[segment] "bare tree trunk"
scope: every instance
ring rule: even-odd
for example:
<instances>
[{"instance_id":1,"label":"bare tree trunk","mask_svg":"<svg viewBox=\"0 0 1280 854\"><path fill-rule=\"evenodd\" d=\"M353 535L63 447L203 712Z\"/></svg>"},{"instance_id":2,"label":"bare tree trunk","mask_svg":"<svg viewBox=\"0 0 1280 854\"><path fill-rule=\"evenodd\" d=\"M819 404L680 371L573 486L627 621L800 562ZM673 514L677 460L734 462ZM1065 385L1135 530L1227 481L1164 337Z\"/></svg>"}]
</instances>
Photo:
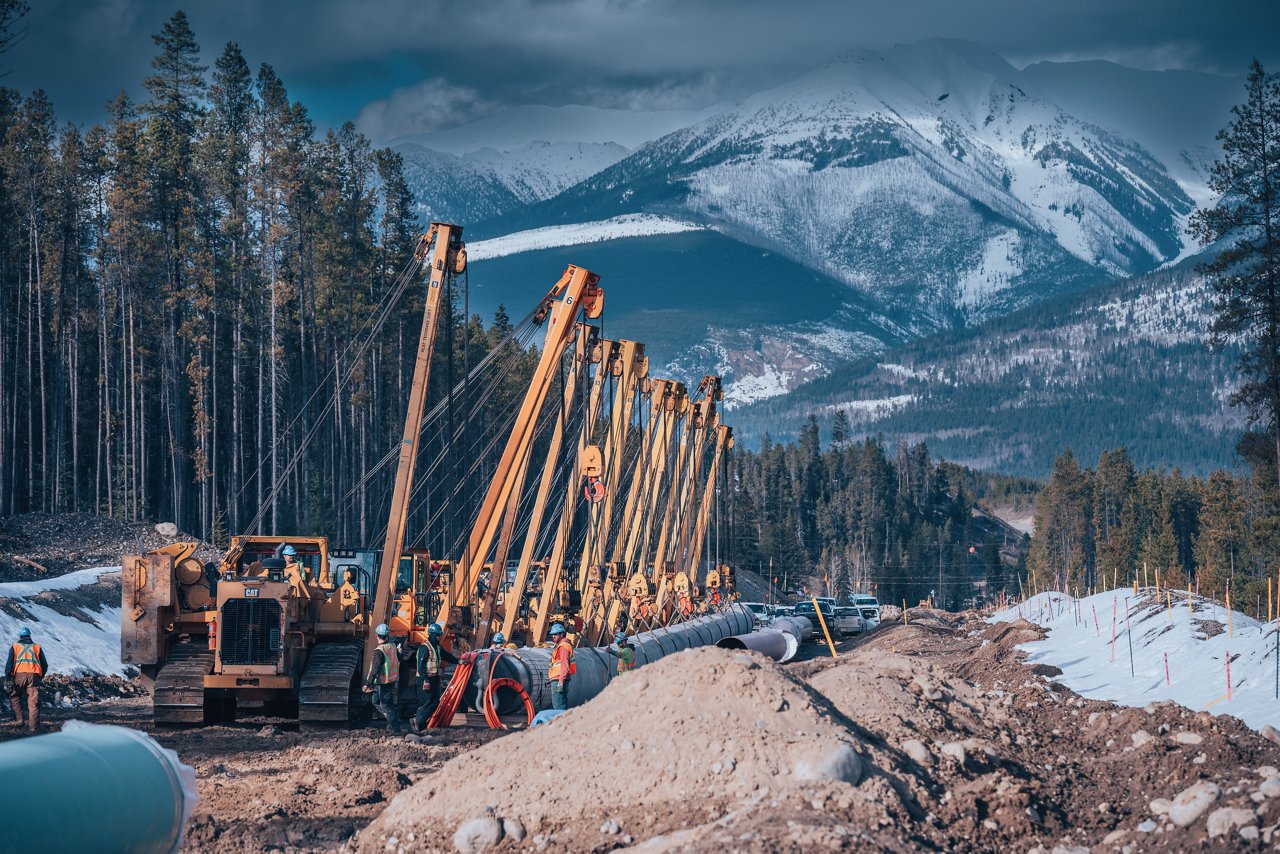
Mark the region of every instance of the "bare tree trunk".
<instances>
[{"instance_id":1,"label":"bare tree trunk","mask_svg":"<svg viewBox=\"0 0 1280 854\"><path fill-rule=\"evenodd\" d=\"M277 350L278 333L277 326L277 301L276 292L277 284L274 280L269 284L270 292L269 330L270 344L270 431L271 441L270 456L271 464L270 468L272 489L270 500L271 531L278 532L278 506L279 492L276 486L279 480L278 451L279 432L278 415L279 406Z\"/></svg>"},{"instance_id":2,"label":"bare tree trunk","mask_svg":"<svg viewBox=\"0 0 1280 854\"><path fill-rule=\"evenodd\" d=\"M48 421L47 390L45 356L43 300L41 289L43 281L39 243L39 236L33 218L31 227L32 249L35 265L35 297L37 312L38 343L37 350L40 373L41 437L41 508L47 512L52 509L49 500L51 492L48 475L49 466L48 443L49 426Z\"/></svg>"}]
</instances>

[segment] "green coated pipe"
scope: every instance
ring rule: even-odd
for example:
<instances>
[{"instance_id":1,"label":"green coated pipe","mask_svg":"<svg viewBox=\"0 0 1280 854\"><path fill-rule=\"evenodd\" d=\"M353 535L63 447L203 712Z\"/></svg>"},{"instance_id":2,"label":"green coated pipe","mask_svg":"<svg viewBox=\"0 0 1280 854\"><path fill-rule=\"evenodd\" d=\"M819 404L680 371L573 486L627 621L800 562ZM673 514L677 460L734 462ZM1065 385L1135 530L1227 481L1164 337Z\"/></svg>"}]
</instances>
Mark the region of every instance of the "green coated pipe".
<instances>
[{"instance_id":1,"label":"green coated pipe","mask_svg":"<svg viewBox=\"0 0 1280 854\"><path fill-rule=\"evenodd\" d=\"M0 743L0 780L4 781L0 798L0 852L78 852L138 852L162 854L179 850L185 825L197 801L195 771L144 733L121 726L93 725L72 721L56 733Z\"/></svg>"}]
</instances>

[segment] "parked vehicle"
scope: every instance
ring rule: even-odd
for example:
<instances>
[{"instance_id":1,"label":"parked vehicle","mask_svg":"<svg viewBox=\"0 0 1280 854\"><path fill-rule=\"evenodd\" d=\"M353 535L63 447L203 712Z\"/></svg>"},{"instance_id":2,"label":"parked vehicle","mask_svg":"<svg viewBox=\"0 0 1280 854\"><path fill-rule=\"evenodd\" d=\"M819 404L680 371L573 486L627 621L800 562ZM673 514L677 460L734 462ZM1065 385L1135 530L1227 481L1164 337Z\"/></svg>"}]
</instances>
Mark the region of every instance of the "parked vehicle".
<instances>
[{"instance_id":1,"label":"parked vehicle","mask_svg":"<svg viewBox=\"0 0 1280 854\"><path fill-rule=\"evenodd\" d=\"M822 640L822 624L819 620L812 600L805 600L796 604L793 611L794 615L807 617L812 622L814 631L811 637L816 640ZM818 604L821 610L822 618L833 638L840 636L839 628L836 624L834 609L830 604L818 599Z\"/></svg>"},{"instance_id":2,"label":"parked vehicle","mask_svg":"<svg viewBox=\"0 0 1280 854\"><path fill-rule=\"evenodd\" d=\"M864 594L852 594L850 598L853 606L857 607L867 624L868 630L876 627L880 622L880 606L875 596Z\"/></svg>"},{"instance_id":3,"label":"parked vehicle","mask_svg":"<svg viewBox=\"0 0 1280 854\"><path fill-rule=\"evenodd\" d=\"M769 606L761 602L753 602L743 601L739 603L750 609L753 613L755 621L755 627L759 628L766 622L769 616Z\"/></svg>"},{"instance_id":4,"label":"parked vehicle","mask_svg":"<svg viewBox=\"0 0 1280 854\"><path fill-rule=\"evenodd\" d=\"M835 621L842 634L847 636L860 634L868 630L868 624L856 606L841 606L834 609Z\"/></svg>"},{"instance_id":5,"label":"parked vehicle","mask_svg":"<svg viewBox=\"0 0 1280 854\"><path fill-rule=\"evenodd\" d=\"M768 616L771 618L791 616L793 613L793 607L788 605L771 605L769 607Z\"/></svg>"}]
</instances>

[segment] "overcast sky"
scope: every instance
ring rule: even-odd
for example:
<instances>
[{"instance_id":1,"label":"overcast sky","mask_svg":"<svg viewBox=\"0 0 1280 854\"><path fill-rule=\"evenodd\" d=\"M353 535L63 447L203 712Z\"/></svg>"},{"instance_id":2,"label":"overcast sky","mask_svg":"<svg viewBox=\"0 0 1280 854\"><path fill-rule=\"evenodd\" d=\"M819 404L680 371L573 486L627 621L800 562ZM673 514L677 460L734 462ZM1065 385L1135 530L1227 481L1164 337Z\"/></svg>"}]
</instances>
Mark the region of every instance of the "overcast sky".
<instances>
[{"instance_id":1,"label":"overcast sky","mask_svg":"<svg viewBox=\"0 0 1280 854\"><path fill-rule=\"evenodd\" d=\"M930 37L957 37L983 43L1019 66L1038 60L1104 58L1144 69L1176 68L1240 75L1255 55L1273 70L1280 70L1280 3L1276 0L770 0L213 0L179 3L167 0L30 0L25 39L0 59L7 74L0 83L25 91L46 89L63 119L89 124L102 118L104 102L122 88L139 97L155 48L151 38L176 9L185 9L209 65L229 40L238 42L252 66L269 62L322 128L355 118L377 142L405 133L450 127L517 104L575 104L637 109L694 109L731 101L814 68L832 56L859 47L880 48Z\"/></svg>"}]
</instances>

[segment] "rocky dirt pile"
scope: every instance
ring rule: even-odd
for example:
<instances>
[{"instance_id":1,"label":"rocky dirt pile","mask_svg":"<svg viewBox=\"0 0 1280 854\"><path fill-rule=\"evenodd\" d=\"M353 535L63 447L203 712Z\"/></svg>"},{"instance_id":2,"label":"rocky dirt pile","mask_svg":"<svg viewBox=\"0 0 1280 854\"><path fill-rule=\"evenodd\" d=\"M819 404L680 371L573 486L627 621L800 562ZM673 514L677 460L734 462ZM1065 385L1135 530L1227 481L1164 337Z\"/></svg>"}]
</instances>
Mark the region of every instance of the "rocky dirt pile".
<instances>
[{"instance_id":1,"label":"rocky dirt pile","mask_svg":"<svg viewBox=\"0 0 1280 854\"><path fill-rule=\"evenodd\" d=\"M602 695L553 721L459 757L399 796L358 838L359 851L414 850L484 850L504 838L508 846L552 847L561 850L602 850L724 820L728 816L780 809L783 802L831 804L843 812L884 816L885 805L897 802L894 785L875 767L845 721L801 681L757 655L705 648L678 653L614 681ZM844 835L860 836L855 825L843 830Z\"/></svg>"},{"instance_id":2,"label":"rocky dirt pile","mask_svg":"<svg viewBox=\"0 0 1280 854\"><path fill-rule=\"evenodd\" d=\"M139 553L180 540L198 541L199 538L181 533L173 525L127 522L102 516L78 513L53 515L33 513L0 518L0 582L36 580L65 574L78 569L118 565L123 554ZM219 560L222 553L205 544L196 554L202 560Z\"/></svg>"},{"instance_id":3,"label":"rocky dirt pile","mask_svg":"<svg viewBox=\"0 0 1280 854\"><path fill-rule=\"evenodd\" d=\"M844 713L881 739L863 736L871 757L883 767L896 767L880 753L898 750L915 774L897 765L912 797L953 847L984 851L1003 847L1121 850L1208 847L1234 850L1272 841L1280 822L1280 747L1229 717L1215 717L1166 702L1133 709L1084 699L1048 679L1054 674L1025 666L1016 645L1043 637L1043 629L1028 623L988 625L970 622L943 636L924 623L876 634L841 663L813 672L810 683Z\"/></svg>"},{"instance_id":4,"label":"rocky dirt pile","mask_svg":"<svg viewBox=\"0 0 1280 854\"><path fill-rule=\"evenodd\" d=\"M236 852L285 851L331 851L349 839L399 793L459 753L495 738L496 734L485 730L455 730L418 745L387 737L377 729L350 732L304 733L286 731L270 723L257 728L213 727L191 732L157 733L162 743L177 750L183 761L196 767L200 802L189 826L183 851Z\"/></svg>"},{"instance_id":5,"label":"rocky dirt pile","mask_svg":"<svg viewBox=\"0 0 1280 854\"><path fill-rule=\"evenodd\" d=\"M44 678L41 690L41 704L66 709L72 709L86 704L114 699L143 696L147 691L137 679L132 680L113 675L66 676L59 674L49 674Z\"/></svg>"}]
</instances>

